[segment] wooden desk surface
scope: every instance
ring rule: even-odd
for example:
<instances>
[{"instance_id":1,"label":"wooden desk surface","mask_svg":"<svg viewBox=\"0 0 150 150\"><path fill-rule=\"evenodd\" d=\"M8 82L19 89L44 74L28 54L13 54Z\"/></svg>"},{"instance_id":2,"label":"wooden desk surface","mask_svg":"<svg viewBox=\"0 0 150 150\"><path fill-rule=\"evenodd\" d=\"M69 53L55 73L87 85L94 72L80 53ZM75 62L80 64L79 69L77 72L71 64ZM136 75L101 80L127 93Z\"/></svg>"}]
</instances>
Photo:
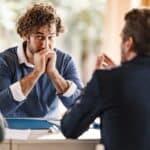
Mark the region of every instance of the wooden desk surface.
<instances>
[{"instance_id":1,"label":"wooden desk surface","mask_svg":"<svg viewBox=\"0 0 150 150\"><path fill-rule=\"evenodd\" d=\"M26 140L20 140L16 139L6 140L0 145L0 150L95 150L95 146L99 143L99 138L95 139L83 139L77 140L65 139L65 137L60 133L48 133L48 130L31 130L31 132L29 138Z\"/></svg>"}]
</instances>

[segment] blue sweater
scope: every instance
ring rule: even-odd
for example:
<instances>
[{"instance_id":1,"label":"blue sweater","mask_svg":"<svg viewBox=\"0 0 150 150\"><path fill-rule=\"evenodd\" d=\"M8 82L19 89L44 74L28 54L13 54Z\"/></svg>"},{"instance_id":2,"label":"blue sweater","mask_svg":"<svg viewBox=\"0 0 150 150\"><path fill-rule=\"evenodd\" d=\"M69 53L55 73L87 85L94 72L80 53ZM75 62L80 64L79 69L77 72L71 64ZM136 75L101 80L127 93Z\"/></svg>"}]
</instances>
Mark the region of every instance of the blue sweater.
<instances>
[{"instance_id":1,"label":"blue sweater","mask_svg":"<svg viewBox=\"0 0 150 150\"><path fill-rule=\"evenodd\" d=\"M0 54L0 109L4 116L7 117L42 117L46 115L50 110L50 107L56 98L59 97L62 102L67 108L71 105L73 104L73 103L80 94L82 86L82 85L77 73L76 68L72 59L68 54L62 52L57 49L55 49L57 56L57 58L56 67L61 75L66 79L72 81L77 85L77 89L73 95L69 97L65 97L61 95L57 96L56 94L56 90L52 83L47 74L43 74L38 81L30 93L24 101L19 102L14 100L11 92L9 86L17 81L21 79L34 69L28 67L24 64L19 64L19 62L17 54L17 47L13 47L1 53Z\"/></svg>"}]
</instances>

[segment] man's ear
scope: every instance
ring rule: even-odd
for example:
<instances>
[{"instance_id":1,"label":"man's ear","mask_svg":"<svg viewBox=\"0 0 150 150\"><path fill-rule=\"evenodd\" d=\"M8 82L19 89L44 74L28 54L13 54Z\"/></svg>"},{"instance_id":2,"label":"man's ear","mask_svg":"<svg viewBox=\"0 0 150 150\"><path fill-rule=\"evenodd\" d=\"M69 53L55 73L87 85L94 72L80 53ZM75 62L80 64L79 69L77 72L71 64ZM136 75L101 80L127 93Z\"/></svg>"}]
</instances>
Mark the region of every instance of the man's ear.
<instances>
[{"instance_id":1,"label":"man's ear","mask_svg":"<svg viewBox=\"0 0 150 150\"><path fill-rule=\"evenodd\" d=\"M27 35L23 35L22 37L23 41L27 41L29 39L29 35L25 34Z\"/></svg>"},{"instance_id":2,"label":"man's ear","mask_svg":"<svg viewBox=\"0 0 150 150\"><path fill-rule=\"evenodd\" d=\"M23 41L27 41L27 37L25 36L22 37Z\"/></svg>"},{"instance_id":3,"label":"man's ear","mask_svg":"<svg viewBox=\"0 0 150 150\"><path fill-rule=\"evenodd\" d=\"M129 52L133 51L134 43L133 39L134 38L130 37L125 41L125 46L128 51Z\"/></svg>"},{"instance_id":4,"label":"man's ear","mask_svg":"<svg viewBox=\"0 0 150 150\"><path fill-rule=\"evenodd\" d=\"M129 60L133 59L136 55L137 55L135 51L134 50L134 42L133 37L130 37L126 40L125 45L127 51L128 59Z\"/></svg>"}]
</instances>

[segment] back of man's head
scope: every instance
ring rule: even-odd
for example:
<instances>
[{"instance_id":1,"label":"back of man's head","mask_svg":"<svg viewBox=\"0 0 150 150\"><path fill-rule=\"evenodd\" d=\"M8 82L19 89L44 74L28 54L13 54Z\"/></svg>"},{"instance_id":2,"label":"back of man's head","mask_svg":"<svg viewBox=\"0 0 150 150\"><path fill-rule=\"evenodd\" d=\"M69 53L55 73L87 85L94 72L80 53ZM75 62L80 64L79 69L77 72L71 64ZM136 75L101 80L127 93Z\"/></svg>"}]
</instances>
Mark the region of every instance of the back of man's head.
<instances>
[{"instance_id":1,"label":"back of man's head","mask_svg":"<svg viewBox=\"0 0 150 150\"><path fill-rule=\"evenodd\" d=\"M142 8L144 9L133 9L126 14L124 20L125 18L125 22L126 20L125 26L123 30L123 35L124 33L125 38L132 37L134 42L133 48L137 55L150 55L150 9Z\"/></svg>"}]
</instances>

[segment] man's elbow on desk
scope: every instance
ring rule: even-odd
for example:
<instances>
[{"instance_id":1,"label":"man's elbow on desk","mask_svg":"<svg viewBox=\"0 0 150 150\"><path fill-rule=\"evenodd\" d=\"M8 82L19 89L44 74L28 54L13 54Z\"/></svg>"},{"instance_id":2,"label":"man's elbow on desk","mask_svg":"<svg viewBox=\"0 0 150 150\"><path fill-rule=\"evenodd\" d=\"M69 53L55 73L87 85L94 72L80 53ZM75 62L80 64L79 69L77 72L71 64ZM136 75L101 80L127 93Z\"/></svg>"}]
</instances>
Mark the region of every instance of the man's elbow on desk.
<instances>
[{"instance_id":1,"label":"man's elbow on desk","mask_svg":"<svg viewBox=\"0 0 150 150\"><path fill-rule=\"evenodd\" d=\"M70 120L68 120L68 116L66 116L64 115L63 119L61 121L61 130L64 136L67 138L75 139L79 137L84 131L81 129L77 127L79 126L77 126Z\"/></svg>"},{"instance_id":2,"label":"man's elbow on desk","mask_svg":"<svg viewBox=\"0 0 150 150\"><path fill-rule=\"evenodd\" d=\"M69 124L64 121L65 120L64 117L61 121L61 130L63 134L66 138L76 139L78 136L75 132L71 125L68 125L72 123L69 123Z\"/></svg>"},{"instance_id":3,"label":"man's elbow on desk","mask_svg":"<svg viewBox=\"0 0 150 150\"><path fill-rule=\"evenodd\" d=\"M68 128L69 129L65 128L64 129L61 125L61 130L63 134L66 138L75 139L79 136L77 135Z\"/></svg>"}]
</instances>

